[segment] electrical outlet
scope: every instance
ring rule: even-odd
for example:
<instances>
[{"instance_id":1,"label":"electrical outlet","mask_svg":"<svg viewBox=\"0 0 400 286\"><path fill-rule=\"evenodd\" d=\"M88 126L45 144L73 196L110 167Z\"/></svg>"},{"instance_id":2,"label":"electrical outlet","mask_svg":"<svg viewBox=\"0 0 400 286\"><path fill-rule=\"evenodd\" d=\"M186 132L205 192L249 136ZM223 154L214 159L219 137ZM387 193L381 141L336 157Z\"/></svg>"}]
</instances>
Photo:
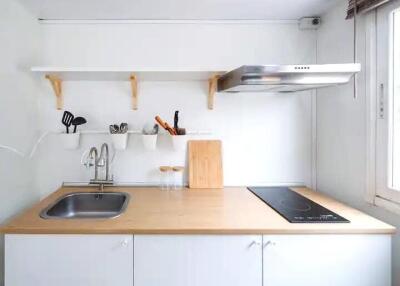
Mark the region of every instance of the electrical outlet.
<instances>
[{"instance_id":1,"label":"electrical outlet","mask_svg":"<svg viewBox=\"0 0 400 286\"><path fill-rule=\"evenodd\" d=\"M298 23L300 31L301 30L315 30L319 28L321 24L321 18L319 17L304 17L300 19L299 19Z\"/></svg>"}]
</instances>

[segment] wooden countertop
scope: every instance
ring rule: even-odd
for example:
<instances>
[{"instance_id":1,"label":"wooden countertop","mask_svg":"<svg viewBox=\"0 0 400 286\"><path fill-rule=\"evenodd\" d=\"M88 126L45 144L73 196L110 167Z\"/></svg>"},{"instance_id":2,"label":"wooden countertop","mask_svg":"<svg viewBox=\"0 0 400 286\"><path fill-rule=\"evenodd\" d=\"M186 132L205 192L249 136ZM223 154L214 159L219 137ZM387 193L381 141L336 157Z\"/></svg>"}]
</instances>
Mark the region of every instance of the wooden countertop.
<instances>
[{"instance_id":1,"label":"wooden countertop","mask_svg":"<svg viewBox=\"0 0 400 286\"><path fill-rule=\"evenodd\" d=\"M358 234L391 234L395 233L395 228L357 210L353 209L323 195L305 188L294 188L292 189L348 219L352 223L324 224L291 224L245 188L227 188L220 190L193 189L180 191L162 191L157 188L148 188L118 187L106 188L106 191L119 191L129 193L131 197L126 212L117 218L109 219L53 219L45 220L39 217L39 212L64 194L75 192L98 191L94 188L80 187L66 187L60 189L26 211L12 219L0 228L1 233L42 234Z\"/></svg>"}]
</instances>

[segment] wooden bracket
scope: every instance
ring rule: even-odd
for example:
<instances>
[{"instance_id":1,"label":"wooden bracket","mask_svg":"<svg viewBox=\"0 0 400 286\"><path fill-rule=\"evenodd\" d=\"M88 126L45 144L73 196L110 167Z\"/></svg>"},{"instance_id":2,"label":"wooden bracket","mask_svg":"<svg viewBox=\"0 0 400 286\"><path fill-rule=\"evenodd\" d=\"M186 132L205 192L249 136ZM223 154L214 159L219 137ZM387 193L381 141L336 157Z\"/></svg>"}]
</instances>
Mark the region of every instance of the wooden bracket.
<instances>
[{"instance_id":1,"label":"wooden bracket","mask_svg":"<svg viewBox=\"0 0 400 286\"><path fill-rule=\"evenodd\" d=\"M209 80L209 85L208 102L208 109L213 110L214 106L214 100L215 94L217 90L218 82L219 75L213 75Z\"/></svg>"},{"instance_id":2,"label":"wooden bracket","mask_svg":"<svg viewBox=\"0 0 400 286\"><path fill-rule=\"evenodd\" d=\"M130 77L131 86L132 92L132 108L133 110L137 110L138 108L138 97L137 82L137 78L133 73Z\"/></svg>"},{"instance_id":3,"label":"wooden bracket","mask_svg":"<svg viewBox=\"0 0 400 286\"><path fill-rule=\"evenodd\" d=\"M50 81L56 97L56 106L57 110L61 110L63 108L63 104L62 85L62 80L55 76L50 75L46 75L46 79L47 79Z\"/></svg>"}]
</instances>

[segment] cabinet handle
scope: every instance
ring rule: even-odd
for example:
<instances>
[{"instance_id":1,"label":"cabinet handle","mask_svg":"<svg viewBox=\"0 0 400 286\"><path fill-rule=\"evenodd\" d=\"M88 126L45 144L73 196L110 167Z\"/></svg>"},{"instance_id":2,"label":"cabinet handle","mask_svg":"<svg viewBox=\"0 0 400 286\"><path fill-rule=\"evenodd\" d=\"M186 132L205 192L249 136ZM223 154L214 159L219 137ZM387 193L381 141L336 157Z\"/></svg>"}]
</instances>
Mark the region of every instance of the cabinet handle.
<instances>
[{"instance_id":1,"label":"cabinet handle","mask_svg":"<svg viewBox=\"0 0 400 286\"><path fill-rule=\"evenodd\" d=\"M248 247L250 248L254 246L259 246L262 244L260 242L253 240L255 241L252 241Z\"/></svg>"},{"instance_id":2,"label":"cabinet handle","mask_svg":"<svg viewBox=\"0 0 400 286\"><path fill-rule=\"evenodd\" d=\"M264 250L267 246L272 245L270 246L275 246L276 244L277 243L270 241L268 241L263 244L263 248Z\"/></svg>"}]
</instances>

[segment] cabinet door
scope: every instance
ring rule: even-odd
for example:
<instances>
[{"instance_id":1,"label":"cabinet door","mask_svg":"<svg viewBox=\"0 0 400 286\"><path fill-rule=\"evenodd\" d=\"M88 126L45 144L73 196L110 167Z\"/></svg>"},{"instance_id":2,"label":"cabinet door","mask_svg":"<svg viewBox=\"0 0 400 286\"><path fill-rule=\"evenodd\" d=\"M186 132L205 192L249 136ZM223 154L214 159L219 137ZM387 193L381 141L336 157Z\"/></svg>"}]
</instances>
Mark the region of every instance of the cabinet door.
<instances>
[{"instance_id":1,"label":"cabinet door","mask_svg":"<svg viewBox=\"0 0 400 286\"><path fill-rule=\"evenodd\" d=\"M117 286L133 286L133 236L129 235L6 235L5 240L5 286L24 286L28 285L43 286Z\"/></svg>"},{"instance_id":2,"label":"cabinet door","mask_svg":"<svg viewBox=\"0 0 400 286\"><path fill-rule=\"evenodd\" d=\"M263 237L264 252L263 250L264 286L288 286L292 285L303 286L391 286L391 239L389 235L269 235Z\"/></svg>"},{"instance_id":3,"label":"cabinet door","mask_svg":"<svg viewBox=\"0 0 400 286\"><path fill-rule=\"evenodd\" d=\"M134 276L135 286L254 286L262 286L262 253L261 246L262 236L242 235L135 235L134 240Z\"/></svg>"}]
</instances>

